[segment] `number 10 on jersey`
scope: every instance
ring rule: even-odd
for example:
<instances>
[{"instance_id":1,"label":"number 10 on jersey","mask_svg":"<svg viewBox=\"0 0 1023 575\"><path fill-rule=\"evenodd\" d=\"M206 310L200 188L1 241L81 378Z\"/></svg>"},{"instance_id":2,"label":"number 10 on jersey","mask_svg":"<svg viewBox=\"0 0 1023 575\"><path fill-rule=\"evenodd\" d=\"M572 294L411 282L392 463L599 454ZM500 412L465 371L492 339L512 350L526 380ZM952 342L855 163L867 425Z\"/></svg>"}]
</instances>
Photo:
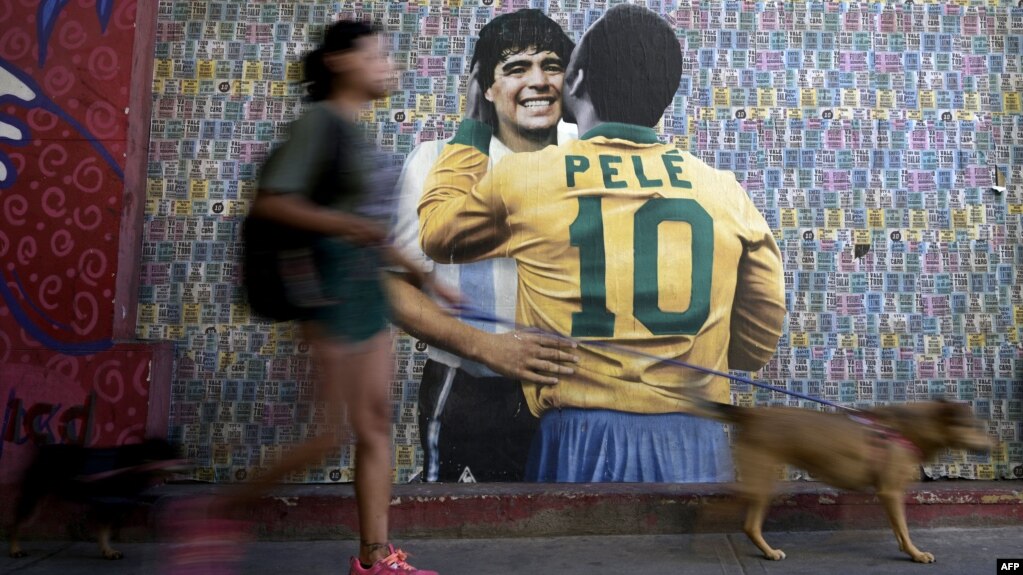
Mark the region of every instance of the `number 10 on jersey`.
<instances>
[{"instance_id":1,"label":"number 10 on jersey","mask_svg":"<svg viewBox=\"0 0 1023 575\"><path fill-rule=\"evenodd\" d=\"M709 316L711 285L714 257L714 221L696 200L675 198L654 198L645 202L634 214L633 263L633 314L654 335L692 335L698 333ZM614 337L615 315L607 307L605 238L601 196L579 197L579 214L569 229L571 245L579 249L580 267L581 310L572 314L572 337ZM661 222L685 222L691 226L691 243L678 249L690 249L692 265L690 306L683 312L665 312L660 309L658 266L659 240L658 229Z\"/></svg>"}]
</instances>

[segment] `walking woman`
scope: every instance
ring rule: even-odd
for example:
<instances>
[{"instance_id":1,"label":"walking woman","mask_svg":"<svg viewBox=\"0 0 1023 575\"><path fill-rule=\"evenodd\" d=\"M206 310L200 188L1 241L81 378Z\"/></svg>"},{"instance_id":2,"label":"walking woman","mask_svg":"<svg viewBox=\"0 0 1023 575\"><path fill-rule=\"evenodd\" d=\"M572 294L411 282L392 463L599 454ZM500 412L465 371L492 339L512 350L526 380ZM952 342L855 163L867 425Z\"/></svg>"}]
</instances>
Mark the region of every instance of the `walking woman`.
<instances>
[{"instance_id":1,"label":"walking woman","mask_svg":"<svg viewBox=\"0 0 1023 575\"><path fill-rule=\"evenodd\" d=\"M361 541L358 557L351 557L351 575L437 575L408 565L405 553L391 545L388 538L388 516L392 479L390 387L393 365L388 306L381 276L384 265L405 267L411 275L417 273L387 244L385 199L392 196L398 173L389 170L362 137L355 121L368 102L388 95L395 74L376 30L361 22L340 21L327 29L322 47L306 56L305 69L311 103L302 117L292 123L290 139L269 158L260 176L258 196L252 207L251 217L295 230L274 240L283 243L311 235L311 256L286 265L291 269L289 292L295 303L304 339L308 342L319 372L318 399L324 401L333 423L338 423L346 406L355 432L355 483ZM245 489L250 493L320 460L325 453L340 446L339 434L327 434L290 449L279 464Z\"/></svg>"}]
</instances>

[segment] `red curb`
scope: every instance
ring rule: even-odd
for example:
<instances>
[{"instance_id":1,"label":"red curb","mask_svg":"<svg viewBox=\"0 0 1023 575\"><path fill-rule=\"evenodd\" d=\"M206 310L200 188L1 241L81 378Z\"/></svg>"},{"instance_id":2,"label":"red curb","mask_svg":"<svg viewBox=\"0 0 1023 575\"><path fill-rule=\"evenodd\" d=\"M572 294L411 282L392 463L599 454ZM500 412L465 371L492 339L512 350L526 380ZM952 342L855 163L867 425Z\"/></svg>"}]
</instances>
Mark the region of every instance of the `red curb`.
<instances>
[{"instance_id":1,"label":"red curb","mask_svg":"<svg viewBox=\"0 0 1023 575\"><path fill-rule=\"evenodd\" d=\"M738 532L741 527L742 509L726 484L667 485L663 484L612 484L590 485L541 484L412 484L395 486L390 520L394 538L444 538L519 537L603 534L703 533ZM353 489L348 485L282 485L248 509L241 518L255 524L259 538L277 540L307 540L357 537L357 520ZM907 493L907 517L911 528L1009 526L1023 523L1023 483L1012 481L944 481L916 484ZM767 530L799 531L884 528L887 524L882 508L873 495L839 491L819 483L783 484L765 524ZM149 493L155 505L135 512L121 529L121 540L150 540L159 537L157 526L164 518L159 512L175 499L212 495L232 487L197 484L162 485ZM84 527L84 512L68 503L55 503L41 513L26 531L26 538L92 538ZM14 498L6 493L0 495L0 509L11 510Z\"/></svg>"}]
</instances>

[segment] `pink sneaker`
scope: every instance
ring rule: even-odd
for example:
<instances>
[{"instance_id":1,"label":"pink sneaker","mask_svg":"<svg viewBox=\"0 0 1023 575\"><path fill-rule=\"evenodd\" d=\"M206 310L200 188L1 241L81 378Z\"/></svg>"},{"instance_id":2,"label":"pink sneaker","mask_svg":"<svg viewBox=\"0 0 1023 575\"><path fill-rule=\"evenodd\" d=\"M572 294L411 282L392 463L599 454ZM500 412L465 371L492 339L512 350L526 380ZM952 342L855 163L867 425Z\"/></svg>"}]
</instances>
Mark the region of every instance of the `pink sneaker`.
<instances>
[{"instance_id":1,"label":"pink sneaker","mask_svg":"<svg viewBox=\"0 0 1023 575\"><path fill-rule=\"evenodd\" d=\"M386 557L377 561L369 568L363 568L357 556L351 558L351 564L350 575L391 575L395 574L406 575L440 575L434 571L418 569L410 565L406 561L408 554L390 544L387 546L391 554Z\"/></svg>"}]
</instances>

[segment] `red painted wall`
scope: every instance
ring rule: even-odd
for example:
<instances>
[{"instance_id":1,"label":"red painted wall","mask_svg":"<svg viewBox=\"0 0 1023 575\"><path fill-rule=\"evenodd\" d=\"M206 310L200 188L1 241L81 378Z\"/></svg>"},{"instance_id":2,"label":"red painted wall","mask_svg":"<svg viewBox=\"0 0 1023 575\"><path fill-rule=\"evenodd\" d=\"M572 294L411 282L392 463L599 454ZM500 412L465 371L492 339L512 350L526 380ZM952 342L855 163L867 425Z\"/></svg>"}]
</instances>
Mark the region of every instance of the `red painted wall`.
<instances>
[{"instance_id":1,"label":"red painted wall","mask_svg":"<svg viewBox=\"0 0 1023 575\"><path fill-rule=\"evenodd\" d=\"M137 441L149 433L159 434L166 424L165 386L159 386L169 372L169 347L123 342L133 336L138 271L140 198L144 197L144 169L148 136L152 41L156 2L129 0L12 0L0 3L0 411L0 484L14 482L34 443L52 441L108 446Z\"/></svg>"}]
</instances>

